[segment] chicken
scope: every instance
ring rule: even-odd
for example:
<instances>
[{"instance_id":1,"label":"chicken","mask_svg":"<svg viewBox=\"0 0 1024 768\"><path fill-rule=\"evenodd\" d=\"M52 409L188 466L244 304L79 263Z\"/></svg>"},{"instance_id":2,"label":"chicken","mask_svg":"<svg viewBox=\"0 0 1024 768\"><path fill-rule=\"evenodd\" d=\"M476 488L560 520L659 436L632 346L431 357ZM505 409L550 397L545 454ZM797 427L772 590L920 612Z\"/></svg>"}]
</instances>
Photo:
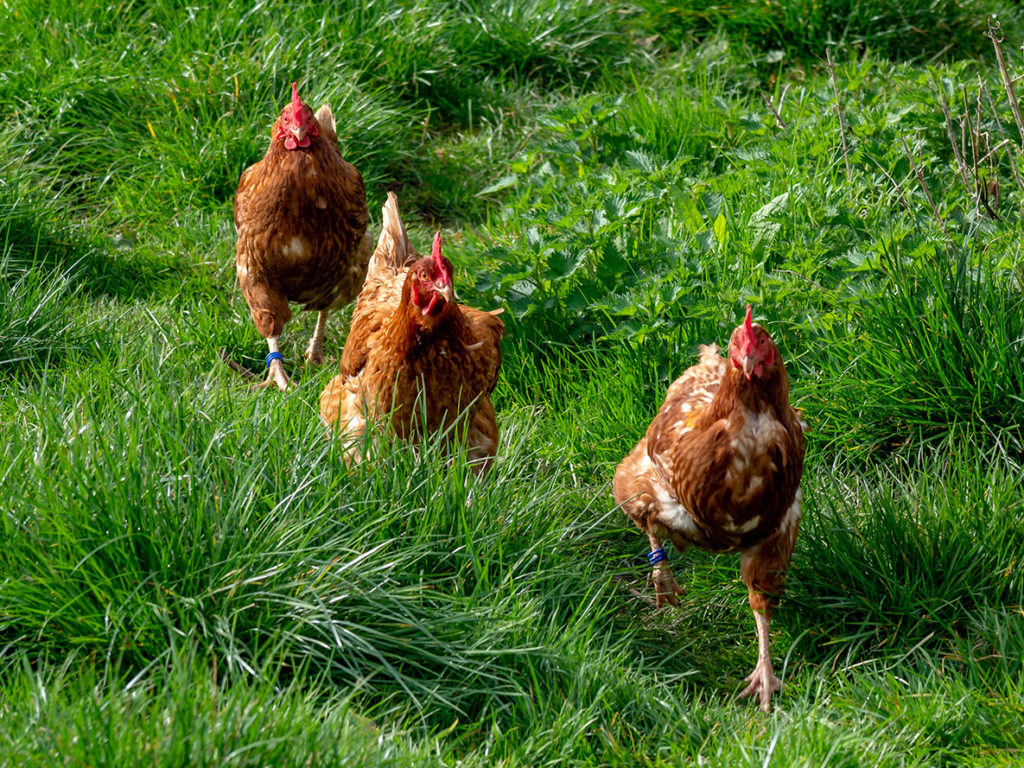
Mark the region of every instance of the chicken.
<instances>
[{"instance_id":1,"label":"chicken","mask_svg":"<svg viewBox=\"0 0 1024 768\"><path fill-rule=\"evenodd\" d=\"M668 389L666 399L644 436L615 470L613 497L632 521L649 536L657 608L666 602L678 606L677 595L683 594L670 569L661 543L667 539L681 552L693 544L716 553L741 552L741 576L747 587L758 639L758 661L741 696L758 695L762 710L769 712L771 695L781 687L769 657L769 621L780 596L796 538L800 517L800 484L804 458L804 426L800 412L790 406L788 377L778 349L768 333L752 320L748 304L745 321L732 334L726 361L717 345L701 346L699 363L685 371Z\"/></svg>"},{"instance_id":2,"label":"chicken","mask_svg":"<svg viewBox=\"0 0 1024 768\"><path fill-rule=\"evenodd\" d=\"M341 373L330 381L320 396L320 416L327 426L347 438L346 461L360 461L359 443L368 423L387 424L402 439L420 443L435 435L447 444L454 439L464 439L472 468L479 474L489 468L498 446L498 429L490 396L497 381L501 360L500 342L505 326L496 315L502 311L484 312L455 302L452 263L441 254L441 233L435 237L431 257L421 257L410 247L394 193L389 193L383 209L383 229L357 301L341 362Z\"/></svg>"},{"instance_id":3,"label":"chicken","mask_svg":"<svg viewBox=\"0 0 1024 768\"><path fill-rule=\"evenodd\" d=\"M368 211L363 180L357 169L342 158L337 145L334 115L326 104L314 115L311 108L302 102L293 81L291 103L285 107L271 129L272 139L264 158L242 172L234 203L234 217L237 230L236 266L238 281L258 332L268 341L268 377L259 387L276 384L283 392L290 384L277 343L284 325L291 317L289 301L318 312L317 324L304 358L317 366L324 362L323 341L329 312L351 301L359 291L373 247L372 238L367 232Z\"/></svg>"}]
</instances>

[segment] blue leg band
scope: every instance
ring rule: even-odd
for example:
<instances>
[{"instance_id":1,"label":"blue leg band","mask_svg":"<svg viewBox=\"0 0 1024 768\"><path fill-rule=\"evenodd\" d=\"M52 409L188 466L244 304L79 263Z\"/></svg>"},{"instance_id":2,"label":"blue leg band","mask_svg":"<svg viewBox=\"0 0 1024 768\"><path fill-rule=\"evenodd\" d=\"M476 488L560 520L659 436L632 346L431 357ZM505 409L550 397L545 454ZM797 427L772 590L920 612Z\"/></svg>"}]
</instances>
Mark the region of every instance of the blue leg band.
<instances>
[{"instance_id":1,"label":"blue leg band","mask_svg":"<svg viewBox=\"0 0 1024 768\"><path fill-rule=\"evenodd\" d=\"M664 549L659 547L659 548L647 554L647 559L652 566L656 565L661 562L667 562L668 558L664 551Z\"/></svg>"}]
</instances>

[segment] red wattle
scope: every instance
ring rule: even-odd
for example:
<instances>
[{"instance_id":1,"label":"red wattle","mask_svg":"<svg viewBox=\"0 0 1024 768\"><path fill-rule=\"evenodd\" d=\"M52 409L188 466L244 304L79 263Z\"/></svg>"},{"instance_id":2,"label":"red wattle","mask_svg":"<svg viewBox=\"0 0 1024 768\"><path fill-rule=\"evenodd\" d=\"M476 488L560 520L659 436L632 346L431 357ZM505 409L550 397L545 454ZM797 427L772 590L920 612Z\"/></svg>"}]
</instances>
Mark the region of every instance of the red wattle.
<instances>
[{"instance_id":1,"label":"red wattle","mask_svg":"<svg viewBox=\"0 0 1024 768\"><path fill-rule=\"evenodd\" d=\"M425 315L433 314L433 311L438 302L439 297L436 292L432 294L431 299L427 307L422 310L422 314Z\"/></svg>"}]
</instances>

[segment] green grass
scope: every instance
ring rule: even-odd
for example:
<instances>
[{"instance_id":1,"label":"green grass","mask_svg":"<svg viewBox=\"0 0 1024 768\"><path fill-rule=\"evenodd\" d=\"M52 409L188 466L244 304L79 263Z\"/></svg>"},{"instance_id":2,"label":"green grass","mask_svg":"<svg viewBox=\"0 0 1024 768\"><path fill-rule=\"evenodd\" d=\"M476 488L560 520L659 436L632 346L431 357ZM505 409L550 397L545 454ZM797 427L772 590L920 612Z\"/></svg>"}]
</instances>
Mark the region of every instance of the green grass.
<instances>
[{"instance_id":1,"label":"green grass","mask_svg":"<svg viewBox=\"0 0 1024 768\"><path fill-rule=\"evenodd\" d=\"M1024 37L1020 9L992 2L662 4L546 1L232 4L194 12L172 3L9 3L0 48L8 65L0 81L0 551L0 765L447 765L1012 766L1024 754L1024 502L1024 259L1019 248L1024 195L1014 178L1020 143L981 22L998 12L1009 57ZM474 305L507 309L503 372L495 395L503 446L492 473L477 481L458 458L381 439L365 465L348 470L317 420L316 399L333 372L296 365L315 318L295 317L281 343L298 388L289 394L252 392L220 359L220 350L258 371L264 349L234 284L231 203L240 171L259 157L293 78L312 102L333 104L344 153L366 177L374 230L387 186L397 184L412 237L422 246L443 226L462 295ZM785 598L773 624L773 657L786 685L769 717L735 696L756 658L754 629L735 559L691 552L673 561L686 593L679 610L653 611L641 536L612 503L610 475L654 415L669 381L693 362L698 344L726 339L748 301L778 342L811 429L804 481L805 514ZM950 104L958 145L990 190L988 211L958 171L939 98ZM823 51L833 48L846 148ZM327 331L335 362L348 328L342 312Z\"/></svg>"}]
</instances>

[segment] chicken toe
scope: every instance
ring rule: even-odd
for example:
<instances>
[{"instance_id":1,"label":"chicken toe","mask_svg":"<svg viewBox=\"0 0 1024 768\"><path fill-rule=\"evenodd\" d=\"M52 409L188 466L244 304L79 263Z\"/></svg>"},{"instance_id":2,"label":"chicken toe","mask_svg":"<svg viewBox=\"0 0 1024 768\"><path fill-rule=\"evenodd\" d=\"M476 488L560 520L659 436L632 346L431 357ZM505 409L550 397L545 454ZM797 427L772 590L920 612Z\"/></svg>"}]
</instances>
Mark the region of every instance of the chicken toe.
<instances>
[{"instance_id":1,"label":"chicken toe","mask_svg":"<svg viewBox=\"0 0 1024 768\"><path fill-rule=\"evenodd\" d=\"M325 357L322 346L321 344L314 344L315 340L311 340L304 355L304 358L309 364L319 366L323 365L325 361Z\"/></svg>"},{"instance_id":2,"label":"chicken toe","mask_svg":"<svg viewBox=\"0 0 1024 768\"><path fill-rule=\"evenodd\" d=\"M656 598L656 608L660 608L665 603L675 606L679 605L678 596L685 594L684 590L678 585L670 568L666 565L663 566L655 566L650 577L655 588Z\"/></svg>"},{"instance_id":3,"label":"chicken toe","mask_svg":"<svg viewBox=\"0 0 1024 768\"><path fill-rule=\"evenodd\" d=\"M291 382L285 371L283 364L280 360L273 360L269 367L267 378L262 382L254 386L255 389L262 390L276 385L280 391L285 392L289 390L291 386Z\"/></svg>"},{"instance_id":4,"label":"chicken toe","mask_svg":"<svg viewBox=\"0 0 1024 768\"><path fill-rule=\"evenodd\" d=\"M267 357L268 373L267 377L262 383L255 385L254 389L263 390L275 384L282 392L288 391L291 387L291 383L285 371L283 363L283 357L279 351L276 337L271 337L267 339L269 351Z\"/></svg>"},{"instance_id":5,"label":"chicken toe","mask_svg":"<svg viewBox=\"0 0 1024 768\"><path fill-rule=\"evenodd\" d=\"M759 659L752 673L745 679L749 683L739 695L742 699L757 693L762 711L766 713L770 712L771 707L770 703L772 694L781 690L781 681L775 676L771 662L768 658Z\"/></svg>"}]
</instances>

